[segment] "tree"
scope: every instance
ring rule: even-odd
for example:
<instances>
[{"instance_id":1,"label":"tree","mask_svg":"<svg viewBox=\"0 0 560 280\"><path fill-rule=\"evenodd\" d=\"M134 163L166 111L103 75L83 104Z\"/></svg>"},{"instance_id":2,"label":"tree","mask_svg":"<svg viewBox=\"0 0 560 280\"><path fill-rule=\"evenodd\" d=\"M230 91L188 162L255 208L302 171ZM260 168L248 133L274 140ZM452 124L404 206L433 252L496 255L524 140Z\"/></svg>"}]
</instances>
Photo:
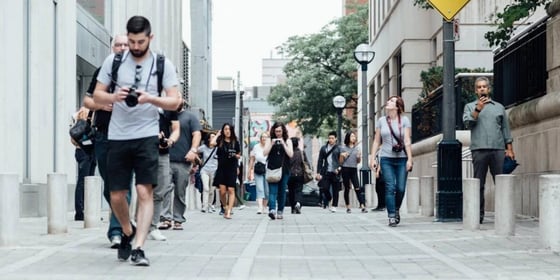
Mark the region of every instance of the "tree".
<instances>
[{"instance_id":1,"label":"tree","mask_svg":"<svg viewBox=\"0 0 560 280\"><path fill-rule=\"evenodd\" d=\"M332 103L332 98L337 95L342 95L348 100L352 99L357 90L356 71L358 66L353 57L353 51L357 45L368 41L368 10L367 5L357 5L355 13L347 15L333 21L322 28L319 33L302 36L295 36L291 37L277 49L281 53L292 60L283 68L286 75L286 83L274 87L268 99L269 103L279 108L274 118L288 122L295 120L301 128L304 134L318 135L323 125L331 128L335 126L336 115Z\"/></svg>"},{"instance_id":2,"label":"tree","mask_svg":"<svg viewBox=\"0 0 560 280\"><path fill-rule=\"evenodd\" d=\"M497 46L505 47L507 43L516 29L515 23L522 19L526 18L535 12L537 8L544 6L546 9L552 0L514 0L512 4L505 5L503 12L499 12L494 15L495 17L494 24L496 24L496 31L488 31L484 36L489 43L490 47ZM425 9L429 9L432 8L426 0L414 0L414 5L419 6Z\"/></svg>"}]
</instances>

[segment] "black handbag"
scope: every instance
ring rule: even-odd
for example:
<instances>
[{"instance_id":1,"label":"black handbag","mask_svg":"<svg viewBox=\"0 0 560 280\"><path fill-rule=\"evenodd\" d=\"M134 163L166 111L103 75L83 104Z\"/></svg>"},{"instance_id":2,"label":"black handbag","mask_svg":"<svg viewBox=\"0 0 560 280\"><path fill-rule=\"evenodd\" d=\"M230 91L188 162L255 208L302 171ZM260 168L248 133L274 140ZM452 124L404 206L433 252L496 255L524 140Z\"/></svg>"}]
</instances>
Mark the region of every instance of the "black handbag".
<instances>
[{"instance_id":1,"label":"black handbag","mask_svg":"<svg viewBox=\"0 0 560 280\"><path fill-rule=\"evenodd\" d=\"M254 166L254 173L260 175L262 175L266 173L266 166L265 164L260 162L256 162Z\"/></svg>"},{"instance_id":2,"label":"black handbag","mask_svg":"<svg viewBox=\"0 0 560 280\"><path fill-rule=\"evenodd\" d=\"M91 118L94 111L90 111L88 114L87 120L79 119L76 121L74 125L70 128L69 133L72 139L81 146L92 145L95 137L95 129L91 125Z\"/></svg>"}]
</instances>

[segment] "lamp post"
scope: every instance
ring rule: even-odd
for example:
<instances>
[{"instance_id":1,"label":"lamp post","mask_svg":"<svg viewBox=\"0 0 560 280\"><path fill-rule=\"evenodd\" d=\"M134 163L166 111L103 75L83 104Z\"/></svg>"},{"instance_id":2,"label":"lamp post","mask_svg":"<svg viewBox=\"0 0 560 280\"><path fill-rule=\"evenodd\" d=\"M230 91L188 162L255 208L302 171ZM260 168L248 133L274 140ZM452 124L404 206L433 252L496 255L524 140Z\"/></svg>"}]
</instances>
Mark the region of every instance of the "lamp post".
<instances>
[{"instance_id":1,"label":"lamp post","mask_svg":"<svg viewBox=\"0 0 560 280\"><path fill-rule=\"evenodd\" d=\"M368 162L368 152L367 129L367 74L368 64L375 58L375 53L370 45L365 43L361 43L363 44L358 45L354 51L354 57L357 62L361 65L361 72L362 70L361 79L361 95L362 105L361 109L362 117L362 158L361 177L361 181L363 186L370 183L370 170Z\"/></svg>"},{"instance_id":2,"label":"lamp post","mask_svg":"<svg viewBox=\"0 0 560 280\"><path fill-rule=\"evenodd\" d=\"M342 111L346 104L346 100L343 96L339 95L338 95L333 98L332 103L333 101L333 105L336 109L338 118L337 131L337 143L340 144L341 134L341 129Z\"/></svg>"}]
</instances>

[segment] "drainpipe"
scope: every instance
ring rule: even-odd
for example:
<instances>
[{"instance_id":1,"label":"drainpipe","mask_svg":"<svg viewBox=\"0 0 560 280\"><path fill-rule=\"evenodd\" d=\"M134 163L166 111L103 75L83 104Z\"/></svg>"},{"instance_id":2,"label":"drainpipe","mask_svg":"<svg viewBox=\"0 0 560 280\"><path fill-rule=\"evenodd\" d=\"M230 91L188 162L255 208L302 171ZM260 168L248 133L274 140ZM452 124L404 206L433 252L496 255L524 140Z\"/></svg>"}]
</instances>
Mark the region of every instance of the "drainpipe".
<instances>
[{"instance_id":1,"label":"drainpipe","mask_svg":"<svg viewBox=\"0 0 560 280\"><path fill-rule=\"evenodd\" d=\"M58 25L57 10L57 0L53 0L53 4L54 9L53 13L54 19L54 28L53 57L54 62L53 65L53 172L57 173L57 130L58 132L57 123L57 75L57 48L58 34L57 29Z\"/></svg>"}]
</instances>

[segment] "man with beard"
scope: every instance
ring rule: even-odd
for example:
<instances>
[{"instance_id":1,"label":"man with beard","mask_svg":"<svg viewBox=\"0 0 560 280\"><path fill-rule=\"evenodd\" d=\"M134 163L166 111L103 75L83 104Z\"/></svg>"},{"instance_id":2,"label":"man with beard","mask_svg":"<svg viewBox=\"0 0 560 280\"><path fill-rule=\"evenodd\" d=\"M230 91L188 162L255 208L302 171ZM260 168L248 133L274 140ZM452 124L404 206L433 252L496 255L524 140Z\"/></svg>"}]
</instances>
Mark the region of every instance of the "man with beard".
<instances>
[{"instance_id":1,"label":"man with beard","mask_svg":"<svg viewBox=\"0 0 560 280\"><path fill-rule=\"evenodd\" d=\"M162 83L165 94L161 96L157 89L157 75L152 74L156 71L156 54L148 48L153 37L150 22L143 16L133 16L126 24L129 49L123 55L117 78L115 92L111 94L107 92L112 80L111 71L114 55L110 55L104 62L98 76L98 81L94 94L94 101L99 104L114 104L108 131L109 148L107 158L107 170L111 195L111 205L115 215L121 224L123 233L121 243L118 249L118 260L126 261L132 254L131 261L132 265L148 266L149 262L142 249L150 227L153 213L153 187L157 187L158 177L158 146L159 140L158 107L167 110L174 110L183 102L178 91L178 82L174 65L166 58ZM138 196L137 229L131 224L128 209L129 205L126 199L133 172L136 180L135 184ZM135 243L133 251L131 244L133 238Z\"/></svg>"}]
</instances>

